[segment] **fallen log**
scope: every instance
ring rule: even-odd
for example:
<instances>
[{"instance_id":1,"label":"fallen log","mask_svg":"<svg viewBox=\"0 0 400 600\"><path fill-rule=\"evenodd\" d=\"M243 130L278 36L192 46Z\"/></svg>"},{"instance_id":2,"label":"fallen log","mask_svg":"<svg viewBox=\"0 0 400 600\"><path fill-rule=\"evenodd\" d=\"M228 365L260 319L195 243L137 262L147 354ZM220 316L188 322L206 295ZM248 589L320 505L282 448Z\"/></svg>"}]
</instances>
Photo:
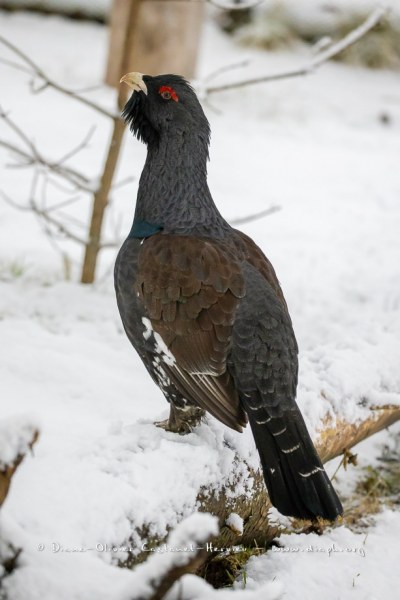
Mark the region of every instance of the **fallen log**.
<instances>
[{"instance_id":1,"label":"fallen log","mask_svg":"<svg viewBox=\"0 0 400 600\"><path fill-rule=\"evenodd\" d=\"M208 489L199 490L197 500L198 510L212 514L218 518L220 530L209 546L212 552L218 552L224 549L230 549L234 546L251 547L265 547L279 534L279 524L270 522L268 513L272 507L265 486L261 472L254 470L247 465L248 479L253 480L251 493L235 493L234 484L221 489L218 494L210 493ZM335 419L326 419L318 432L318 436L315 442L323 463L341 455L360 442L394 423L400 419L400 406L389 405L380 407L372 407L367 410L365 419L354 423L347 422L339 417ZM122 565L131 567L145 560L147 556L145 552L141 552L130 556ZM143 529L141 538L146 541L146 547L157 547L164 543L165 539L151 538ZM243 521L243 532L229 525L229 518L232 513L239 515Z\"/></svg>"}]
</instances>

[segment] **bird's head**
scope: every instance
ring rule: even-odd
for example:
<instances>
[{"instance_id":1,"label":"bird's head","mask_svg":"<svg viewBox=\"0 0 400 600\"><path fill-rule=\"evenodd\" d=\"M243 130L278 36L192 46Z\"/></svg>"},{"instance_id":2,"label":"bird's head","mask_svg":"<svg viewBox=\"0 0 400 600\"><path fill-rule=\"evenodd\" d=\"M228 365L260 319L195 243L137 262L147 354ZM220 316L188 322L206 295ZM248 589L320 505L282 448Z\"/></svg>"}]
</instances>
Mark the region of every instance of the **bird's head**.
<instances>
[{"instance_id":1,"label":"bird's head","mask_svg":"<svg viewBox=\"0 0 400 600\"><path fill-rule=\"evenodd\" d=\"M126 104L122 113L126 123L129 123L131 130L137 138L143 141L149 146L157 144L161 138L193 135L207 147L209 142L210 131L207 119L193 89L183 77L171 74L150 76L135 72L131 72L123 76L120 81L126 83L133 91L132 95Z\"/></svg>"}]
</instances>

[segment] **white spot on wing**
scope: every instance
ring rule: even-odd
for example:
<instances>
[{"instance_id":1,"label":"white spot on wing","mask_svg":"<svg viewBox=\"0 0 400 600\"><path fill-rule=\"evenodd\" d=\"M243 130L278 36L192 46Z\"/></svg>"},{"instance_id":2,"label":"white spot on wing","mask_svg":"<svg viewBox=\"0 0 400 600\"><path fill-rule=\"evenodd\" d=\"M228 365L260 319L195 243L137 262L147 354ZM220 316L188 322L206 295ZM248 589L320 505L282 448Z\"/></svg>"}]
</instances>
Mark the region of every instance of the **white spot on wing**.
<instances>
[{"instance_id":1,"label":"white spot on wing","mask_svg":"<svg viewBox=\"0 0 400 600\"><path fill-rule=\"evenodd\" d=\"M170 379L169 378L165 372L161 365L161 361L159 357L155 357L153 361L152 362L154 369L155 374L158 382L159 387L163 390L171 385Z\"/></svg>"},{"instance_id":2,"label":"white spot on wing","mask_svg":"<svg viewBox=\"0 0 400 600\"><path fill-rule=\"evenodd\" d=\"M144 340L149 340L152 335L155 343L154 348L154 352L159 355L161 360L170 366L174 366L176 362L175 358L165 343L160 335L156 332L153 329L150 319L143 317L142 322L145 328L143 334Z\"/></svg>"},{"instance_id":3,"label":"white spot on wing","mask_svg":"<svg viewBox=\"0 0 400 600\"><path fill-rule=\"evenodd\" d=\"M161 358L164 362L170 366L173 366L176 362L175 358L166 345L163 340L161 336L156 332L154 332L154 338L156 343L155 350L159 355L160 353Z\"/></svg>"},{"instance_id":4,"label":"white spot on wing","mask_svg":"<svg viewBox=\"0 0 400 600\"><path fill-rule=\"evenodd\" d=\"M150 320L144 317L142 318L142 322L145 327L145 331L143 332L143 336L145 340L148 340L151 336L153 332L152 325Z\"/></svg>"}]
</instances>

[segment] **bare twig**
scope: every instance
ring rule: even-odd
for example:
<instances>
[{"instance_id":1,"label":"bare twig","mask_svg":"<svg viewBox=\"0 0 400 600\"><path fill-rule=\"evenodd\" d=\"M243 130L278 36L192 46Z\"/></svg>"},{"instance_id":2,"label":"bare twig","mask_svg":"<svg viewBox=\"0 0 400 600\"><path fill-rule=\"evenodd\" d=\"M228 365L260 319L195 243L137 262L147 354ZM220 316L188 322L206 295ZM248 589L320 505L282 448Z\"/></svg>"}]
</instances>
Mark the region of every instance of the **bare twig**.
<instances>
[{"instance_id":1,"label":"bare twig","mask_svg":"<svg viewBox=\"0 0 400 600\"><path fill-rule=\"evenodd\" d=\"M11 206L21 211L31 211L49 224L53 226L62 234L66 237L82 245L87 246L87 240L84 239L77 235L69 229L59 220L51 216L47 210L39 208L33 199L31 199L28 205L20 205L13 200L2 190L0 190L0 194L5 202Z\"/></svg>"},{"instance_id":2,"label":"bare twig","mask_svg":"<svg viewBox=\"0 0 400 600\"><path fill-rule=\"evenodd\" d=\"M43 219L49 224L53 226L64 236L84 246L88 245L86 240L77 235L68 228L67 228L65 224L57 219L49 215L47 211L39 208L33 200L31 200L29 205L32 211L37 215Z\"/></svg>"},{"instance_id":3,"label":"bare twig","mask_svg":"<svg viewBox=\"0 0 400 600\"><path fill-rule=\"evenodd\" d=\"M230 220L230 225L240 225L260 219L268 215L270 215L281 210L281 207L277 205L274 205L262 211L241 217Z\"/></svg>"},{"instance_id":4,"label":"bare twig","mask_svg":"<svg viewBox=\"0 0 400 600\"><path fill-rule=\"evenodd\" d=\"M27 65L29 66L31 75L38 78L42 81L42 85L38 88L34 90L37 93L48 87L50 87L67 96L91 108L99 113L112 119L120 119L120 115L112 113L98 104L86 98L75 91L63 86L51 79L49 77L31 58L20 49L8 40L2 36L0 36L0 42L23 61ZM8 65L21 70L24 70L22 66L16 67L16 65L7 61Z\"/></svg>"},{"instance_id":5,"label":"bare twig","mask_svg":"<svg viewBox=\"0 0 400 600\"><path fill-rule=\"evenodd\" d=\"M63 166L63 163L69 158L81 151L88 143L93 132L92 128L82 141L73 149L56 162L51 162L44 158L35 145L28 137L25 133L10 117L0 106L0 116L6 123L11 130L15 133L28 149L29 151L24 150L8 141L0 140L0 146L9 149L25 161L18 165L14 165L15 167L24 168L38 164L53 172L72 183L76 187L87 192L93 192L93 188L88 183L88 179L81 173L70 167Z\"/></svg>"},{"instance_id":6,"label":"bare twig","mask_svg":"<svg viewBox=\"0 0 400 600\"><path fill-rule=\"evenodd\" d=\"M28 211L30 210L29 206L25 205L22 205L16 202L2 190L0 188L0 195L6 203L15 209L24 212L24 211Z\"/></svg>"},{"instance_id":7,"label":"bare twig","mask_svg":"<svg viewBox=\"0 0 400 600\"><path fill-rule=\"evenodd\" d=\"M55 166L59 166L77 154L82 150L88 146L90 139L91 139L96 128L92 126L87 133L80 143L68 152L61 158L55 163L51 163Z\"/></svg>"},{"instance_id":8,"label":"bare twig","mask_svg":"<svg viewBox=\"0 0 400 600\"><path fill-rule=\"evenodd\" d=\"M16 124L0 106L0 117L6 122L10 129L12 129L16 134L29 148L34 156L37 157L36 149L33 143L27 136L23 130Z\"/></svg>"},{"instance_id":9,"label":"bare twig","mask_svg":"<svg viewBox=\"0 0 400 600\"><path fill-rule=\"evenodd\" d=\"M249 59L245 59L245 60L232 64L220 67L205 77L204 81L209 81L226 72L248 66L250 62Z\"/></svg>"},{"instance_id":10,"label":"bare twig","mask_svg":"<svg viewBox=\"0 0 400 600\"><path fill-rule=\"evenodd\" d=\"M67 206L69 206L74 203L81 199L81 195L76 195L66 200L47 208L47 212L51 212L61 209L59 208L64 208Z\"/></svg>"},{"instance_id":11,"label":"bare twig","mask_svg":"<svg viewBox=\"0 0 400 600\"><path fill-rule=\"evenodd\" d=\"M19 70L28 74L32 74L32 71L28 68L13 61L11 61L2 57L0 57L0 64L3 64L7 66L11 67L16 70Z\"/></svg>"},{"instance_id":12,"label":"bare twig","mask_svg":"<svg viewBox=\"0 0 400 600\"><path fill-rule=\"evenodd\" d=\"M206 94L210 94L260 83L286 79L303 76L310 74L317 70L320 66L346 49L355 43L374 27L386 13L387 9L383 7L379 7L373 11L365 21L339 41L320 53L309 63L297 69L291 70L284 72L256 77L236 82L206 87L204 91Z\"/></svg>"},{"instance_id":13,"label":"bare twig","mask_svg":"<svg viewBox=\"0 0 400 600\"><path fill-rule=\"evenodd\" d=\"M25 160L25 162L17 165L9 165L10 167L19 168L27 168L36 165L40 165L52 171L69 182L75 187L83 191L92 193L93 189L84 182L84 176L72 168L60 166L46 161L38 152L33 155L28 153L17 146L3 140L0 140L0 146L1 146L11 151L21 158Z\"/></svg>"}]
</instances>

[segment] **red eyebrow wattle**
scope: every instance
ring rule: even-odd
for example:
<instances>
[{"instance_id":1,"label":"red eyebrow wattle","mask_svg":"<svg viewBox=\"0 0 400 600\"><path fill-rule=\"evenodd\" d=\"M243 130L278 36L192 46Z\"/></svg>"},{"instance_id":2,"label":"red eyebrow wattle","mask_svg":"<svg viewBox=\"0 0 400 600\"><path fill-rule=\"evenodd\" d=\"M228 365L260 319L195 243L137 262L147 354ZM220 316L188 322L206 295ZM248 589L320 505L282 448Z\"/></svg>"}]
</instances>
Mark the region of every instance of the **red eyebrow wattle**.
<instances>
[{"instance_id":1,"label":"red eyebrow wattle","mask_svg":"<svg viewBox=\"0 0 400 600\"><path fill-rule=\"evenodd\" d=\"M159 89L159 93L161 94L165 92L169 92L171 96L171 100L172 99L176 102L180 101L179 100L177 95L174 89L169 86L161 86Z\"/></svg>"}]
</instances>

